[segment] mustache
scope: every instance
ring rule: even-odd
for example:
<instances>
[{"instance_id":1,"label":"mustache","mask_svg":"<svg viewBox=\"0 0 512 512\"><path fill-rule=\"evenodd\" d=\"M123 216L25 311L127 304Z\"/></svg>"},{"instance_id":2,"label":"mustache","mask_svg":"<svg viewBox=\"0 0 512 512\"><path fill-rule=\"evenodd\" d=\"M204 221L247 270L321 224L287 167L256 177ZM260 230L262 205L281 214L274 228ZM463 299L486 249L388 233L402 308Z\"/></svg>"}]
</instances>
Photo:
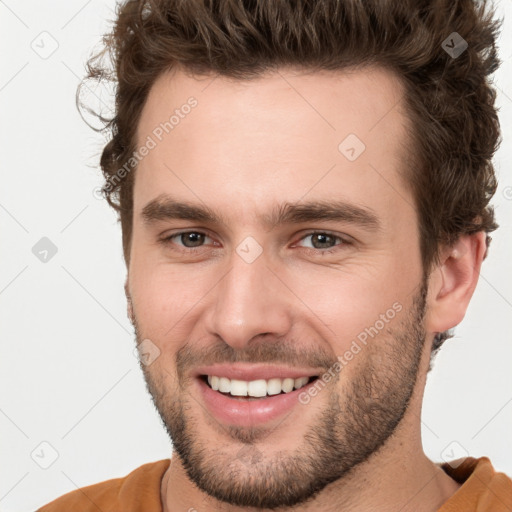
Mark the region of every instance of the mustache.
<instances>
[{"instance_id":1,"label":"mustache","mask_svg":"<svg viewBox=\"0 0 512 512\"><path fill-rule=\"evenodd\" d=\"M252 342L242 349L236 349L222 341L212 345L198 347L196 343L187 343L176 352L176 365L178 377L183 380L190 370L197 366L227 363L236 363L285 364L289 366L307 366L327 370L333 366L338 360L334 354L325 350L321 345L313 344L313 348L304 346L304 343L291 343L278 340L272 341L264 340Z\"/></svg>"}]
</instances>

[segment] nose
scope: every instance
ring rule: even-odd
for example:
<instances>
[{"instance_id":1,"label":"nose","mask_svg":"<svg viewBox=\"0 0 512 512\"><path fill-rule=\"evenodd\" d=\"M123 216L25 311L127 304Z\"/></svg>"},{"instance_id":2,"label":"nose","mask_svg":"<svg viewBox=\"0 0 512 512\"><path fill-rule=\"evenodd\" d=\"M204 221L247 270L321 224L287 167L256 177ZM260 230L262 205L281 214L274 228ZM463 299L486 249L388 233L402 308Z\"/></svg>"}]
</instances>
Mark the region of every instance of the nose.
<instances>
[{"instance_id":1,"label":"nose","mask_svg":"<svg viewBox=\"0 0 512 512\"><path fill-rule=\"evenodd\" d=\"M215 288L210 308L206 314L206 327L209 333L217 336L232 347L236 349L243 349L254 337L268 334L281 337L288 333L292 324L292 318L293 295L281 279L277 276L278 272L269 268L264 253L250 264L234 252L231 262L231 269L221 280Z\"/></svg>"}]
</instances>

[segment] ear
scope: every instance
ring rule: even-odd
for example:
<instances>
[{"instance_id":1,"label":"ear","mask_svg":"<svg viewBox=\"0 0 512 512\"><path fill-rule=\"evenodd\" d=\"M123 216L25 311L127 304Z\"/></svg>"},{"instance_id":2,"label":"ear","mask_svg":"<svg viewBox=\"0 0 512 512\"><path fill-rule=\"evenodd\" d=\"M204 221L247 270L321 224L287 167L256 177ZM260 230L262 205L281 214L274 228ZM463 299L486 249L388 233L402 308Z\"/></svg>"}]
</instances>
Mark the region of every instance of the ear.
<instances>
[{"instance_id":1,"label":"ear","mask_svg":"<svg viewBox=\"0 0 512 512\"><path fill-rule=\"evenodd\" d=\"M127 301L127 315L130 320L130 321L133 325L134 320L133 313L133 309L131 297L128 287L128 276L125 281L124 288Z\"/></svg>"},{"instance_id":2,"label":"ear","mask_svg":"<svg viewBox=\"0 0 512 512\"><path fill-rule=\"evenodd\" d=\"M445 248L442 252L439 265L434 268L429 277L429 286L427 300L427 309L425 325L428 332L433 333L443 332L456 326L462 321L478 281L481 265L486 253L486 233L482 231L474 234L461 236L452 246Z\"/></svg>"}]
</instances>

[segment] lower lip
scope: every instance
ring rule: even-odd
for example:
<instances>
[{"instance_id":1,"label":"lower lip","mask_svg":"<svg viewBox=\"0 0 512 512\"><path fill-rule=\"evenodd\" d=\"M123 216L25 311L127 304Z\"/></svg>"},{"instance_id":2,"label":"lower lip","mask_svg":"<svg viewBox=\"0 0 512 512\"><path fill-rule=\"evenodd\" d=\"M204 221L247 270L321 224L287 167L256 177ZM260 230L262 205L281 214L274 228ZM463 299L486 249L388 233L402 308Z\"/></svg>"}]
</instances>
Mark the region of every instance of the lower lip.
<instances>
[{"instance_id":1,"label":"lower lip","mask_svg":"<svg viewBox=\"0 0 512 512\"><path fill-rule=\"evenodd\" d=\"M238 399L230 397L214 390L200 378L196 378L200 391L207 408L216 419L225 424L241 426L252 426L265 423L281 417L292 410L295 405L300 404L298 398L300 393L305 391L307 386L291 392L252 400Z\"/></svg>"}]
</instances>

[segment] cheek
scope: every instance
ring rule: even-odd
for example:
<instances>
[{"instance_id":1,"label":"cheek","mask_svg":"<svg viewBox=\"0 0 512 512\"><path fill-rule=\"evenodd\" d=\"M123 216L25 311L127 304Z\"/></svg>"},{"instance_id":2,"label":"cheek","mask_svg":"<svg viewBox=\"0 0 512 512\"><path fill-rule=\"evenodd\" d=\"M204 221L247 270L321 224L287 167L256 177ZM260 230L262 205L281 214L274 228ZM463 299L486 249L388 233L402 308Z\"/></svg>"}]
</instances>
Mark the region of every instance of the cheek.
<instances>
[{"instance_id":1,"label":"cheek","mask_svg":"<svg viewBox=\"0 0 512 512\"><path fill-rule=\"evenodd\" d=\"M195 317L201 306L201 300L206 297L214 282L210 284L212 271L199 271L186 266L172 266L163 264L149 265L146 260L144 265L136 267L136 259L130 269L130 287L134 309L139 326L146 337L168 341L174 339L181 339L191 321L195 321Z\"/></svg>"},{"instance_id":2,"label":"cheek","mask_svg":"<svg viewBox=\"0 0 512 512\"><path fill-rule=\"evenodd\" d=\"M370 342L378 336L385 335L387 330L394 327L401 321L402 313L410 301L416 277L406 271L396 274L392 271L395 266L391 258L389 264L385 266L368 265L351 270L346 268L338 272L330 268L310 270L308 274L304 272L293 288L296 296L302 299L307 308L301 307L305 317L309 319L310 327L317 332L324 333L336 355L343 355L356 340L363 347L365 342ZM293 280L291 274L288 279Z\"/></svg>"}]
</instances>

